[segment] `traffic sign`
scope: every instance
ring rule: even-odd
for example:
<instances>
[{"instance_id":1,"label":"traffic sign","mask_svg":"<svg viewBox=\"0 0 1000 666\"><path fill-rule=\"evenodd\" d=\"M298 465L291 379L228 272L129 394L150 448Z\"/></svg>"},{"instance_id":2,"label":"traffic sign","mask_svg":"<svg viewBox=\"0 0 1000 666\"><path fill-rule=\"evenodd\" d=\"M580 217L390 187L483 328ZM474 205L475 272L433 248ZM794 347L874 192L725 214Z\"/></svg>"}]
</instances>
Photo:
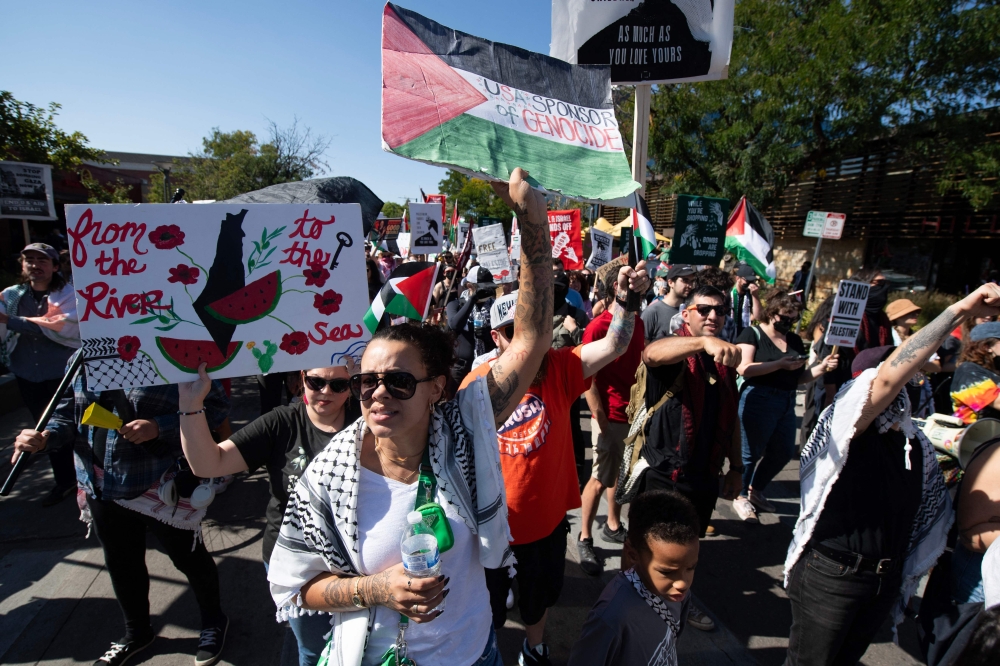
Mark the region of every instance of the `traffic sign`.
<instances>
[{"instance_id":1,"label":"traffic sign","mask_svg":"<svg viewBox=\"0 0 1000 666\"><path fill-rule=\"evenodd\" d=\"M841 238L846 222L846 215L841 213L836 213L816 211L809 211L806 220L803 235L807 237L830 239L836 240Z\"/></svg>"}]
</instances>

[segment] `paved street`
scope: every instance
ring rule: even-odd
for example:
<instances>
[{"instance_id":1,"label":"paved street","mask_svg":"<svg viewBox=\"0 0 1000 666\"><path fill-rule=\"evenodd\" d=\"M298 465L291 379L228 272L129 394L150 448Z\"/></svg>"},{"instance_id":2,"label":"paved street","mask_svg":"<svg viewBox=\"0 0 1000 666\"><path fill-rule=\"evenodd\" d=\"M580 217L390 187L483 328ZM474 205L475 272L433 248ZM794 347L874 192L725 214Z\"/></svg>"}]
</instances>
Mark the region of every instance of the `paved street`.
<instances>
[{"instance_id":1,"label":"paved street","mask_svg":"<svg viewBox=\"0 0 1000 666\"><path fill-rule=\"evenodd\" d=\"M43 510L37 500L51 485L47 461L39 460L25 473L11 497L0 500L0 664L91 664L122 632L121 618L96 538L84 539L85 530L71 501ZM794 462L780 475L768 494L781 509L778 515L764 515L760 526L739 523L728 502L720 502L712 522L720 536L704 540L694 590L700 605L716 619L720 627L706 634L688 627L679 643L682 666L755 664L778 666L783 662L790 622L790 608L781 586L781 570L797 509L797 476ZM263 513L268 494L266 475L259 471L233 484L211 507L205 531L206 543L219 565L224 605L232 621L222 664L294 664L294 645L283 626L276 624L260 558ZM159 637L140 663L161 666L190 664L197 644L199 621L195 601L183 578L152 540L146 561L151 575L151 607ZM597 539L597 545L607 560L607 571L599 580L584 575L577 564L575 548L568 548L566 585L559 606L550 612L548 635L554 664L564 663L588 610L618 566L620 549ZM900 633L902 647L894 646L887 626L862 660L868 666L902 666L919 663L912 621L906 621ZM244 425L257 413L256 384L234 380L234 428ZM9 461L11 441L19 429L30 425L27 410L21 409L0 418L0 453ZM500 636L506 664L514 664L522 636L515 610ZM579 523L578 511L573 513L571 539L575 539ZM10 464L3 463L0 472L5 478Z\"/></svg>"}]
</instances>

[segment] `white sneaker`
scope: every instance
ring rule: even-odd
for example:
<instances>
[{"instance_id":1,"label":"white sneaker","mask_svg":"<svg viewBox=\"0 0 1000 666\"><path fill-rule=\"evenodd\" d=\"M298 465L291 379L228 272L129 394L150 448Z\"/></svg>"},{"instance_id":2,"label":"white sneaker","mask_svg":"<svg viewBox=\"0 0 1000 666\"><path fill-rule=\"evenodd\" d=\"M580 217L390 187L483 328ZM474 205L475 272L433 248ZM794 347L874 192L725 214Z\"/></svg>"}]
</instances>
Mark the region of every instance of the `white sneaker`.
<instances>
[{"instance_id":1,"label":"white sneaker","mask_svg":"<svg viewBox=\"0 0 1000 666\"><path fill-rule=\"evenodd\" d=\"M757 491L750 487L749 494L749 502L762 512L774 513L776 509L775 505L769 501L762 491Z\"/></svg>"},{"instance_id":2,"label":"white sneaker","mask_svg":"<svg viewBox=\"0 0 1000 666\"><path fill-rule=\"evenodd\" d=\"M759 522L753 505L752 505L747 497L740 496L736 499L733 502L734 509L742 521L750 523L757 523Z\"/></svg>"}]
</instances>

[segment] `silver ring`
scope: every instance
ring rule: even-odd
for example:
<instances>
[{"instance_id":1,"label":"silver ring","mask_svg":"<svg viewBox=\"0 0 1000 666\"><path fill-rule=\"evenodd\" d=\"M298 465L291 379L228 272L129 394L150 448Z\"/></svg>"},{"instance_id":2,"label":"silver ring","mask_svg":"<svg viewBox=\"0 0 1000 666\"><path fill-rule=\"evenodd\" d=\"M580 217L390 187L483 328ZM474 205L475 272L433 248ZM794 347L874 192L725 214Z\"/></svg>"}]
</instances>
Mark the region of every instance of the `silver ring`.
<instances>
[{"instance_id":1,"label":"silver ring","mask_svg":"<svg viewBox=\"0 0 1000 666\"><path fill-rule=\"evenodd\" d=\"M419 614L418 608L419 604L414 604L410 609L412 613Z\"/></svg>"}]
</instances>

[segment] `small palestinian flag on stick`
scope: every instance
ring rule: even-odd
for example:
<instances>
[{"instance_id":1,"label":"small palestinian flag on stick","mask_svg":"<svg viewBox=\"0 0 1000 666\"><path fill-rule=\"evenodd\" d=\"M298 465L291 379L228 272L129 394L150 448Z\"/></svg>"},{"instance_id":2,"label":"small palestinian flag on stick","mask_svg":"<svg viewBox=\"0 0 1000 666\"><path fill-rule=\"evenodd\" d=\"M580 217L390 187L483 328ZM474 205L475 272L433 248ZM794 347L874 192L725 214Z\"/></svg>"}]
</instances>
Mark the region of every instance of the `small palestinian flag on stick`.
<instances>
[{"instance_id":1,"label":"small palestinian flag on stick","mask_svg":"<svg viewBox=\"0 0 1000 666\"><path fill-rule=\"evenodd\" d=\"M769 283L774 284L776 277L776 267L773 254L774 234L772 227L766 219L744 196L730 216L727 225L725 243L726 250L732 253L736 259L750 265L758 275Z\"/></svg>"},{"instance_id":2,"label":"small palestinian flag on stick","mask_svg":"<svg viewBox=\"0 0 1000 666\"><path fill-rule=\"evenodd\" d=\"M639 255L638 260L645 260L647 256L655 251L656 245L655 232L652 225L650 213L647 204L642 196L636 193L636 206L632 209L633 235Z\"/></svg>"},{"instance_id":3,"label":"small palestinian flag on stick","mask_svg":"<svg viewBox=\"0 0 1000 666\"><path fill-rule=\"evenodd\" d=\"M399 316L404 316L417 321L422 321L427 315L430 307L432 293L440 262L409 262L401 265L393 271L366 313L362 321L370 333L374 334L384 313Z\"/></svg>"}]
</instances>

